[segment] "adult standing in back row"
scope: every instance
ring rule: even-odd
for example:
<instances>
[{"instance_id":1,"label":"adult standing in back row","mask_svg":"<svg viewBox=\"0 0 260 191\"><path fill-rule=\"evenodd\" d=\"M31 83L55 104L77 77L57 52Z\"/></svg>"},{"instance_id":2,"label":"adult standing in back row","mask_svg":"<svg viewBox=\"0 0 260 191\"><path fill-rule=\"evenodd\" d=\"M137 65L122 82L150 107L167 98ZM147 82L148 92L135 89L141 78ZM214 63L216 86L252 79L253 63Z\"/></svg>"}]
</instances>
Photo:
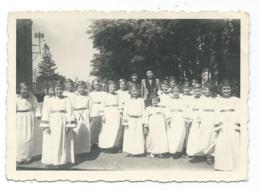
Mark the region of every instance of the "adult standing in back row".
<instances>
[{"instance_id":1,"label":"adult standing in back row","mask_svg":"<svg viewBox=\"0 0 260 191\"><path fill-rule=\"evenodd\" d=\"M141 84L141 95L144 99L145 101L145 105L147 106L151 105L151 97L158 94L159 86L159 80L155 78L153 72L150 70L149 69L146 73L147 78L146 79L142 79Z\"/></svg>"}]
</instances>

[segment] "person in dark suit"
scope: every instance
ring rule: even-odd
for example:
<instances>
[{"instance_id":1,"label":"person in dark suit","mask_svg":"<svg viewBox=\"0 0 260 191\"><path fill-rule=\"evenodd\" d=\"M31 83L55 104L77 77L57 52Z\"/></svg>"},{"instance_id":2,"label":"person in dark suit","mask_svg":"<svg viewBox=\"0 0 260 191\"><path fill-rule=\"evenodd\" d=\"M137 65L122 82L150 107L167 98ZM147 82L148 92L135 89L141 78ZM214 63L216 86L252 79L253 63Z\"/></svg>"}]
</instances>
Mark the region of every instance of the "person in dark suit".
<instances>
[{"instance_id":1,"label":"person in dark suit","mask_svg":"<svg viewBox=\"0 0 260 191\"><path fill-rule=\"evenodd\" d=\"M147 78L146 79L142 79L141 84L141 95L144 99L145 101L145 105L147 106L151 105L151 99L152 95L158 95L159 85L159 79L154 78L154 75L152 71L150 70L149 69L146 73Z\"/></svg>"}]
</instances>

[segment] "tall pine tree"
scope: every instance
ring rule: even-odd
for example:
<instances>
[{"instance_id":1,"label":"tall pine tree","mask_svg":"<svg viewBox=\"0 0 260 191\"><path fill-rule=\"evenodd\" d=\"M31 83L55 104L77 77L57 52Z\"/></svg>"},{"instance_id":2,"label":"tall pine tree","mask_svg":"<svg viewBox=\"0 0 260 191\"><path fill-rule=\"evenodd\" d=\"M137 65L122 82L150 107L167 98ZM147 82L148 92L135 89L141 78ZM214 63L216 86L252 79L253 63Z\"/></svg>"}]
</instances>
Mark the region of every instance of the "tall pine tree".
<instances>
[{"instance_id":1,"label":"tall pine tree","mask_svg":"<svg viewBox=\"0 0 260 191\"><path fill-rule=\"evenodd\" d=\"M37 78L36 82L39 88L40 86L42 90L46 91L47 94L48 92L48 91L50 83L57 79L59 75L56 73L55 72L57 68L55 62L52 57L49 46L45 43L43 49L42 59L38 66L39 70L39 75Z\"/></svg>"}]
</instances>

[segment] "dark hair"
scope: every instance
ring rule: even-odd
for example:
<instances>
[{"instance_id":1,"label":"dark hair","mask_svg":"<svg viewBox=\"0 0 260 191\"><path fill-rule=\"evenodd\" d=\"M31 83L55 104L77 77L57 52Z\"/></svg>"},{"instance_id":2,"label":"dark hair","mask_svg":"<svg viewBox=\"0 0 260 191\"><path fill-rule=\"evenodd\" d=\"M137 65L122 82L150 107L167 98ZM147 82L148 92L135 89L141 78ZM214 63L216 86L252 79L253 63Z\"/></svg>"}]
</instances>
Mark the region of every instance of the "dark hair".
<instances>
[{"instance_id":1,"label":"dark hair","mask_svg":"<svg viewBox=\"0 0 260 191\"><path fill-rule=\"evenodd\" d=\"M62 81L58 80L59 81L55 81L54 86L54 88L58 87L62 87L60 88L64 89L64 85Z\"/></svg>"},{"instance_id":2,"label":"dark hair","mask_svg":"<svg viewBox=\"0 0 260 191\"><path fill-rule=\"evenodd\" d=\"M81 86L84 88L87 88L87 86L85 82L83 81L77 81L76 86L77 89L80 85Z\"/></svg>"},{"instance_id":3,"label":"dark hair","mask_svg":"<svg viewBox=\"0 0 260 191\"><path fill-rule=\"evenodd\" d=\"M26 86L29 90L30 89L28 83L24 82L20 82L17 87L16 91L17 95L18 93L19 95L22 88L22 87Z\"/></svg>"}]
</instances>

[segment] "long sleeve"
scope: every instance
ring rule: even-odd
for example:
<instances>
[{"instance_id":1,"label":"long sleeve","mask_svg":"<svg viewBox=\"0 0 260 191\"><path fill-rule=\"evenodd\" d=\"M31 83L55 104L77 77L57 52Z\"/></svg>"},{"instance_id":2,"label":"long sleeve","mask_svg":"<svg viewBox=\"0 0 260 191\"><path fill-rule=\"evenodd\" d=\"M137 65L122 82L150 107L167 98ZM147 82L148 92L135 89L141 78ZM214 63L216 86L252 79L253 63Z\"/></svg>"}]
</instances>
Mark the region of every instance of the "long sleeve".
<instances>
[{"instance_id":1,"label":"long sleeve","mask_svg":"<svg viewBox=\"0 0 260 191\"><path fill-rule=\"evenodd\" d=\"M145 112L144 110L143 120L143 122L147 127L149 123L149 108L146 108Z\"/></svg>"},{"instance_id":2,"label":"long sleeve","mask_svg":"<svg viewBox=\"0 0 260 191\"><path fill-rule=\"evenodd\" d=\"M32 106L35 113L35 117L41 117L41 112L40 107L38 103L37 99L33 94L32 96Z\"/></svg>"},{"instance_id":3,"label":"long sleeve","mask_svg":"<svg viewBox=\"0 0 260 191\"><path fill-rule=\"evenodd\" d=\"M42 110L42 116L41 120L40 127L49 127L49 123L50 111L50 103L47 97L45 96L44 98Z\"/></svg>"}]
</instances>

